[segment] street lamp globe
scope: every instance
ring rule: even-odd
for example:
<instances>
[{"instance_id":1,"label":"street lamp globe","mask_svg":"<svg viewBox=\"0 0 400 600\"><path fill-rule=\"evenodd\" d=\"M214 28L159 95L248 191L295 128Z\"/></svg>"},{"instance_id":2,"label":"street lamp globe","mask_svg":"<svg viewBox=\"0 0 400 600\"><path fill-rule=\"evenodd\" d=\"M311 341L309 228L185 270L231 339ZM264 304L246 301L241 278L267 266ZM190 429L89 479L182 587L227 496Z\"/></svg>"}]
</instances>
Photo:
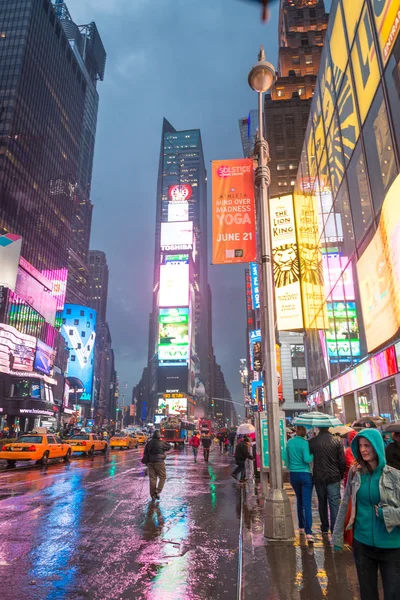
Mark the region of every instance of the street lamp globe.
<instances>
[{"instance_id":1,"label":"street lamp globe","mask_svg":"<svg viewBox=\"0 0 400 600\"><path fill-rule=\"evenodd\" d=\"M273 65L265 60L265 53L262 45L260 51L258 58L258 61L252 68L248 76L248 82L251 88L258 93L264 93L273 87L277 78Z\"/></svg>"}]
</instances>

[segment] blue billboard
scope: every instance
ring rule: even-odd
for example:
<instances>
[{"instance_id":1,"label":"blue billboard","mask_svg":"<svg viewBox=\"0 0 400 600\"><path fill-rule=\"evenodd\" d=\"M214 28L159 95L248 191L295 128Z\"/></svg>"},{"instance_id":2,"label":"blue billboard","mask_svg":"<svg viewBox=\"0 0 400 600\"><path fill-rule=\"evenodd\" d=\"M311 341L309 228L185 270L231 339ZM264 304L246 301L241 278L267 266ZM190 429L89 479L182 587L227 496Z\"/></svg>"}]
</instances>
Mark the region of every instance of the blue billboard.
<instances>
[{"instance_id":1,"label":"blue billboard","mask_svg":"<svg viewBox=\"0 0 400 600\"><path fill-rule=\"evenodd\" d=\"M94 309L84 306L72 304L65 304L62 314L62 323L61 332L67 343L69 349L68 372L68 377L70 381L74 380L80 391L79 403L91 403L93 391L94 359L94 351L96 340L96 327L97 315Z\"/></svg>"},{"instance_id":2,"label":"blue billboard","mask_svg":"<svg viewBox=\"0 0 400 600\"><path fill-rule=\"evenodd\" d=\"M258 267L258 263L252 261L250 264L251 287L252 295L252 306L254 310L260 309L260 293L259 282Z\"/></svg>"}]
</instances>

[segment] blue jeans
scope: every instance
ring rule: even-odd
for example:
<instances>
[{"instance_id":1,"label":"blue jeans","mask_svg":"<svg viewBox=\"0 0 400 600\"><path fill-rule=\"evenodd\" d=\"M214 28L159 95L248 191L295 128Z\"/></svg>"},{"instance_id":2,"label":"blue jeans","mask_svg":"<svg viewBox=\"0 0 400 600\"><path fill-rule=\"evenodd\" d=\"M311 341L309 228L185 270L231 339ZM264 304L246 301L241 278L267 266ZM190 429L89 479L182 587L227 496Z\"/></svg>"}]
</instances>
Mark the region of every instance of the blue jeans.
<instances>
[{"instance_id":1,"label":"blue jeans","mask_svg":"<svg viewBox=\"0 0 400 600\"><path fill-rule=\"evenodd\" d=\"M194 460L197 461L198 451L198 447L192 446L193 453L194 457Z\"/></svg>"},{"instance_id":2,"label":"blue jeans","mask_svg":"<svg viewBox=\"0 0 400 600\"><path fill-rule=\"evenodd\" d=\"M312 510L311 505L313 484L312 475L306 472L290 472L290 482L296 495L297 501L298 524L300 529L305 529L306 535L312 535Z\"/></svg>"},{"instance_id":3,"label":"blue jeans","mask_svg":"<svg viewBox=\"0 0 400 600\"><path fill-rule=\"evenodd\" d=\"M315 482L315 486L317 494L318 500L319 514L321 522L321 529L322 533L328 533L329 527L328 505L329 503L330 521L330 529L333 534L334 528L339 509L340 501L340 482L328 484L321 482Z\"/></svg>"}]
</instances>

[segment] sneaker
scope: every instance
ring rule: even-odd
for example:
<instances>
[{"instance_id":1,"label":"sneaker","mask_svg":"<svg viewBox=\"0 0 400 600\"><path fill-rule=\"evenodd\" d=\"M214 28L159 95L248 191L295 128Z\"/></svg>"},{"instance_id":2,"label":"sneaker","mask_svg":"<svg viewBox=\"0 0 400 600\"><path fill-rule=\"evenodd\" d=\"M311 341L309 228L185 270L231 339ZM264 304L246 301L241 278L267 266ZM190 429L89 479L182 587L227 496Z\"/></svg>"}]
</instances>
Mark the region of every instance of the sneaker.
<instances>
[{"instance_id":1,"label":"sneaker","mask_svg":"<svg viewBox=\"0 0 400 600\"><path fill-rule=\"evenodd\" d=\"M299 528L299 533L300 535L304 535L305 533L305 529L303 528Z\"/></svg>"},{"instance_id":2,"label":"sneaker","mask_svg":"<svg viewBox=\"0 0 400 600\"><path fill-rule=\"evenodd\" d=\"M307 542L311 544L315 543L314 542L314 536L311 534L307 534L306 537Z\"/></svg>"}]
</instances>

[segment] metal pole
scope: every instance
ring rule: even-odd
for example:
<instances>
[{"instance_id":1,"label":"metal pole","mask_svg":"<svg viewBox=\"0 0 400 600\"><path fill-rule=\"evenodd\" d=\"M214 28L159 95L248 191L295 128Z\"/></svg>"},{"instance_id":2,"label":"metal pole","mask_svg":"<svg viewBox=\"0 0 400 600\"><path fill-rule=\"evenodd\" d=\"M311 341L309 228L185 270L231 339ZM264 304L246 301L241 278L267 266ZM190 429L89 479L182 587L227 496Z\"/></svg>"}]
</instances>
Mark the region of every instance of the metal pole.
<instances>
[{"instance_id":1,"label":"metal pole","mask_svg":"<svg viewBox=\"0 0 400 600\"><path fill-rule=\"evenodd\" d=\"M269 204L268 197L268 189L270 182L270 171L267 165L269 160L269 150L268 145L263 135L263 94L258 92L258 118L259 122L258 135L255 146L255 154L258 158L258 166L255 173L255 182L258 193L258 234L260 247L261 269L261 305L260 309L263 352L264 387L268 418L269 452L270 468L270 482L265 501L265 511L264 534L270 540L289 540L294 537L294 531L290 503L283 486L283 478L280 439L280 415L277 380L275 323L274 322L274 287Z\"/></svg>"}]
</instances>

